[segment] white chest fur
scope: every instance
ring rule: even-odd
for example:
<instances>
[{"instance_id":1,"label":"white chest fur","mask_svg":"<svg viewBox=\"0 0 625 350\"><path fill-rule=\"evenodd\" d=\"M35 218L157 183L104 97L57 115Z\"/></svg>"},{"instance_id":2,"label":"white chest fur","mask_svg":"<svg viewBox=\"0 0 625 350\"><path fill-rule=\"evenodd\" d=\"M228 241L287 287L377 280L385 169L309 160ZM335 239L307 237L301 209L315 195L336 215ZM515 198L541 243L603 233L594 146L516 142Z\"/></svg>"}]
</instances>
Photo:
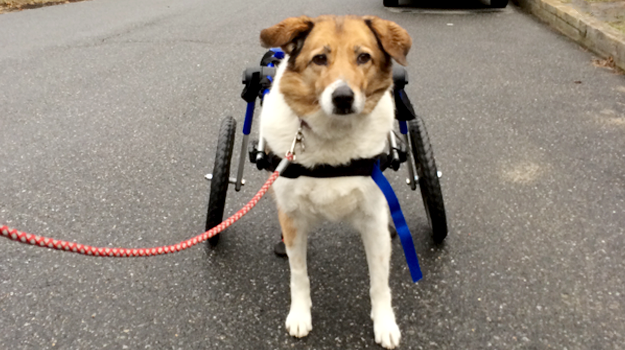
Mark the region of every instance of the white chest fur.
<instances>
[{"instance_id":1,"label":"white chest fur","mask_svg":"<svg viewBox=\"0 0 625 350\"><path fill-rule=\"evenodd\" d=\"M385 94L370 114L348 115L327 115L320 109L317 113L303 117L309 127L303 127L305 150L296 147L296 162L307 167L312 167L317 164L326 164L335 165L346 164L352 159L373 157L384 151L389 133L393 126L394 112L392 99L390 92ZM288 212L298 211L312 215L321 215L331 220L338 220L352 213L369 200L371 195L377 196L382 195L369 177L350 177L323 179L301 177L296 179L287 179L281 178L273 185L280 208ZM282 64L277 72L272 90L265 98L264 105L261 114L261 135L274 153L281 155L290 149L294 137L302 121L287 104L279 88L280 80L286 68L286 64Z\"/></svg>"}]
</instances>

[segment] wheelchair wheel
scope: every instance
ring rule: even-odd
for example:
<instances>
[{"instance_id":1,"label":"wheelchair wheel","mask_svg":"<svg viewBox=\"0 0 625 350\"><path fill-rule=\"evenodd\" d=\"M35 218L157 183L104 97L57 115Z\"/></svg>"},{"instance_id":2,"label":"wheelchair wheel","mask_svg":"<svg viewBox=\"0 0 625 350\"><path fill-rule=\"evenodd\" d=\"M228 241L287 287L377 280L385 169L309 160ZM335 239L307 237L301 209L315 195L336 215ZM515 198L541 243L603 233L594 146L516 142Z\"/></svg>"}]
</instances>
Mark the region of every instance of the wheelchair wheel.
<instances>
[{"instance_id":1,"label":"wheelchair wheel","mask_svg":"<svg viewBox=\"0 0 625 350\"><path fill-rule=\"evenodd\" d=\"M233 117L229 116L222 120L219 132L216 155L212 175L206 223L206 232L222 222L224 211L227 191L229 185L230 167L234 144L235 136L236 121ZM215 246L219 240L220 234L211 237L208 241L210 246Z\"/></svg>"},{"instance_id":2,"label":"wheelchair wheel","mask_svg":"<svg viewBox=\"0 0 625 350\"><path fill-rule=\"evenodd\" d=\"M435 243L441 243L446 238L448 231L446 216L441 188L432 149L426 129L423 121L418 115L415 119L408 122L410 139L412 148L411 150L419 179L419 186L429 223L432 229L432 237Z\"/></svg>"}]
</instances>

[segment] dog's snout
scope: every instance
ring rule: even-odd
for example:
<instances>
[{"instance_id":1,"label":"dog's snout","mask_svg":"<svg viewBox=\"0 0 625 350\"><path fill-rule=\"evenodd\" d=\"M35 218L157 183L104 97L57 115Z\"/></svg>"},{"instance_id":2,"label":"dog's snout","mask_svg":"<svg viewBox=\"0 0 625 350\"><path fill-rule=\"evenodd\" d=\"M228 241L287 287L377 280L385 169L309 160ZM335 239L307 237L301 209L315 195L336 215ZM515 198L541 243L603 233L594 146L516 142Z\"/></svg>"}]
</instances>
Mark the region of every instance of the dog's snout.
<instances>
[{"instance_id":1,"label":"dog's snout","mask_svg":"<svg viewBox=\"0 0 625 350\"><path fill-rule=\"evenodd\" d=\"M347 82L341 79L340 78L327 86L323 91L320 100L320 104L323 110L328 116L337 115L347 115L358 114L362 112L364 105L364 99L361 92L358 90L353 90Z\"/></svg>"},{"instance_id":2,"label":"dog's snout","mask_svg":"<svg viewBox=\"0 0 625 350\"><path fill-rule=\"evenodd\" d=\"M336 88L332 95L332 102L334 105L336 114L348 114L353 112L352 108L354 100L354 93L350 87L346 85L343 85Z\"/></svg>"}]
</instances>

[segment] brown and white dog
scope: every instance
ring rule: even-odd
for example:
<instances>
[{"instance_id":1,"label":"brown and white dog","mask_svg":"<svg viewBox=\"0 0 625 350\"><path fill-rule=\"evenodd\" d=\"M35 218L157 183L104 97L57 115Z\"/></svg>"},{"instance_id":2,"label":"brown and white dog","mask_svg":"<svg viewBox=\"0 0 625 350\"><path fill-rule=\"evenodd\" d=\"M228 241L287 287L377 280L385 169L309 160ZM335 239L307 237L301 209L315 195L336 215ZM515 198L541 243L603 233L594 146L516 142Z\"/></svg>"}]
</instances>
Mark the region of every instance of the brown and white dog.
<instances>
[{"instance_id":1,"label":"brown and white dog","mask_svg":"<svg viewBox=\"0 0 625 350\"><path fill-rule=\"evenodd\" d=\"M296 147L296 162L310 169L320 164L343 165L354 159L374 157L385 150L388 136L393 127L394 107L391 94L392 82L392 58L401 65L406 65L406 56L411 46L411 38L405 30L395 23L372 16L321 16L316 18L302 17L287 19L261 32L261 42L264 47L280 47L287 53L277 71L272 91L266 96L261 114L261 136L275 154L285 154L289 149L298 130L302 126L305 147ZM364 243L370 275L371 314L376 342L389 349L397 347L401 336L391 304L391 292L388 284L391 249L388 206L382 193L370 177L356 176L352 177L322 178L300 177L295 179L279 178L273 185L280 222L291 270L291 308L286 320L286 327L291 336L304 337L312 330L310 288L306 262L307 234L318 220L348 221L360 232Z\"/></svg>"}]
</instances>

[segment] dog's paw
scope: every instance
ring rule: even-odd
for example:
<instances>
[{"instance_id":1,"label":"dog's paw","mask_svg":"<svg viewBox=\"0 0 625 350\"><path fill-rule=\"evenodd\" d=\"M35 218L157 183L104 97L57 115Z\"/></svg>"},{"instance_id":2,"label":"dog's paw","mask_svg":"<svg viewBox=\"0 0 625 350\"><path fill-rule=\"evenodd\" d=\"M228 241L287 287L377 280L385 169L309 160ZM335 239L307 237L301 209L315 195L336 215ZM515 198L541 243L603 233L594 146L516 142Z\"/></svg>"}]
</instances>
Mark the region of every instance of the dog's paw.
<instances>
[{"instance_id":1,"label":"dog's paw","mask_svg":"<svg viewBox=\"0 0 625 350\"><path fill-rule=\"evenodd\" d=\"M401 333L393 317L378 317L374 322L374 329L375 341L383 347L387 349L393 349L397 347L400 343Z\"/></svg>"},{"instance_id":2,"label":"dog's paw","mask_svg":"<svg viewBox=\"0 0 625 350\"><path fill-rule=\"evenodd\" d=\"M293 310L292 308L287 317L286 322L286 328L290 335L294 336L299 338L307 336L312 329L312 325L311 316L310 310L301 309Z\"/></svg>"}]
</instances>

